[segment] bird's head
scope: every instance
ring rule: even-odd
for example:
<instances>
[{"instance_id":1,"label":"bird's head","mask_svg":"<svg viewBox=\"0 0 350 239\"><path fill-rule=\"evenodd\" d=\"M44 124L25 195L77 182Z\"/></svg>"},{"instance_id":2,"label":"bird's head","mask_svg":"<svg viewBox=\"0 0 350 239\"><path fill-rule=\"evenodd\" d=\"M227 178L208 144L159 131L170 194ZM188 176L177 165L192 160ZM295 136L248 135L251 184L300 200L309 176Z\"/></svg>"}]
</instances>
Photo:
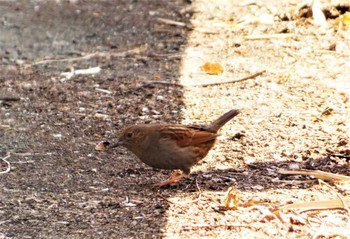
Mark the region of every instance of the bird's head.
<instances>
[{"instance_id":1,"label":"bird's head","mask_svg":"<svg viewBox=\"0 0 350 239\"><path fill-rule=\"evenodd\" d=\"M110 148L114 148L116 147L123 146L135 153L144 146L147 141L146 138L147 140L146 128L142 126L138 125L133 125L135 126L130 126L122 130L119 137L118 142L115 143L110 146Z\"/></svg>"}]
</instances>

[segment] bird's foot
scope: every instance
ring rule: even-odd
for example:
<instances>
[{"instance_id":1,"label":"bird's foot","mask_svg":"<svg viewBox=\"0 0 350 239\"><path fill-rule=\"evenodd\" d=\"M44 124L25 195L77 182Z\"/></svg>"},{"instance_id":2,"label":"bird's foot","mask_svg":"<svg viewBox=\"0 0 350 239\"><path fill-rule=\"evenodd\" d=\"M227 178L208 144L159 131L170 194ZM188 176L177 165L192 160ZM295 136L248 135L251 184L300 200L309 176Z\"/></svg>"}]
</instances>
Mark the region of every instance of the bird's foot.
<instances>
[{"instance_id":1,"label":"bird's foot","mask_svg":"<svg viewBox=\"0 0 350 239\"><path fill-rule=\"evenodd\" d=\"M180 170L174 170L170 177L165 181L160 183L154 184L153 187L161 187L175 183L182 179L184 177L188 175L188 174L185 173Z\"/></svg>"}]
</instances>

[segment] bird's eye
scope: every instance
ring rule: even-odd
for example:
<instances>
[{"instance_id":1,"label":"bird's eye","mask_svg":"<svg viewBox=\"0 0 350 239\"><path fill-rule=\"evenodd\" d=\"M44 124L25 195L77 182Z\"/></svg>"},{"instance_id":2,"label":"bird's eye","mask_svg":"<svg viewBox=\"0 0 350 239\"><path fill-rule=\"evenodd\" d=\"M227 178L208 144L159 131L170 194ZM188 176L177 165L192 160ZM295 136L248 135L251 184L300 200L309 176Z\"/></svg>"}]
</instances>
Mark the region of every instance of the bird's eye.
<instances>
[{"instance_id":1,"label":"bird's eye","mask_svg":"<svg viewBox=\"0 0 350 239\"><path fill-rule=\"evenodd\" d=\"M128 139L132 138L133 134L130 132L129 131L126 135L126 136Z\"/></svg>"}]
</instances>

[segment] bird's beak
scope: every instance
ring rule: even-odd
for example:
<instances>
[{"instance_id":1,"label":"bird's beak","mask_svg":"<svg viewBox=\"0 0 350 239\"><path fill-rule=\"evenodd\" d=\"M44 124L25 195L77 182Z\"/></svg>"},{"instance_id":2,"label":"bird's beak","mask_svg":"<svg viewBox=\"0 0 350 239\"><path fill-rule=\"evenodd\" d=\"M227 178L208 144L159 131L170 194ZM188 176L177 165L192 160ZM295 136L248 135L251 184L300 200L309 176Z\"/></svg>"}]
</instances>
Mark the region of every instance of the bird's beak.
<instances>
[{"instance_id":1,"label":"bird's beak","mask_svg":"<svg viewBox=\"0 0 350 239\"><path fill-rule=\"evenodd\" d=\"M107 148L115 148L121 146L125 145L124 144L123 141L119 141L117 142L112 144Z\"/></svg>"}]
</instances>

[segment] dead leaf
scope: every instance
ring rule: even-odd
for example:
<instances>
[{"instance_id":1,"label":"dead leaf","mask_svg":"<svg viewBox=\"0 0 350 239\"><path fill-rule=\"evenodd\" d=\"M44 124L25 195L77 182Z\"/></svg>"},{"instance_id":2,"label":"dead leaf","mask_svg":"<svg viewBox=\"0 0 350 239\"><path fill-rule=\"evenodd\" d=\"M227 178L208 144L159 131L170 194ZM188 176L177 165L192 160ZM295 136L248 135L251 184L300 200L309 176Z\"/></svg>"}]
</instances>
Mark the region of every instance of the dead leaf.
<instances>
[{"instance_id":1,"label":"dead leaf","mask_svg":"<svg viewBox=\"0 0 350 239\"><path fill-rule=\"evenodd\" d=\"M350 26L350 12L345 12L347 13L343 14L343 18L342 21L345 26Z\"/></svg>"},{"instance_id":2,"label":"dead leaf","mask_svg":"<svg viewBox=\"0 0 350 239\"><path fill-rule=\"evenodd\" d=\"M234 187L230 187L226 195L226 197L224 201L224 207L228 209L237 209L240 203L239 200L239 193Z\"/></svg>"},{"instance_id":3,"label":"dead leaf","mask_svg":"<svg viewBox=\"0 0 350 239\"><path fill-rule=\"evenodd\" d=\"M342 27L342 26L346 26L349 27L350 25L350 12L345 12L345 13L337 18L335 22L337 26Z\"/></svg>"},{"instance_id":4,"label":"dead leaf","mask_svg":"<svg viewBox=\"0 0 350 239\"><path fill-rule=\"evenodd\" d=\"M108 145L110 145L110 143L106 141L102 141L100 142L95 146L95 150L100 151L104 151L106 150Z\"/></svg>"},{"instance_id":5,"label":"dead leaf","mask_svg":"<svg viewBox=\"0 0 350 239\"><path fill-rule=\"evenodd\" d=\"M253 198L251 198L244 202L241 202L240 197L240 193L236 188L232 187L230 187L227 192L223 203L223 207L226 209L231 209L235 210L239 208L237 207L242 207L246 208L262 204L266 204L266 202L255 197Z\"/></svg>"},{"instance_id":6,"label":"dead leaf","mask_svg":"<svg viewBox=\"0 0 350 239\"><path fill-rule=\"evenodd\" d=\"M293 212L286 214L279 210L277 210L272 213L282 222L285 223L290 223L296 225L304 225L308 222L306 220L299 215L298 215L294 212Z\"/></svg>"},{"instance_id":7,"label":"dead leaf","mask_svg":"<svg viewBox=\"0 0 350 239\"><path fill-rule=\"evenodd\" d=\"M218 63L214 63L206 62L205 64L201 66L201 70L205 72L206 73L216 75L220 75L224 72L224 68L219 64Z\"/></svg>"},{"instance_id":8,"label":"dead leaf","mask_svg":"<svg viewBox=\"0 0 350 239\"><path fill-rule=\"evenodd\" d=\"M350 12L345 12L341 17L342 24L345 26L350 26Z\"/></svg>"},{"instance_id":9,"label":"dead leaf","mask_svg":"<svg viewBox=\"0 0 350 239\"><path fill-rule=\"evenodd\" d=\"M272 214L267 214L265 215L264 215L262 219L261 219L258 221L264 223L269 222L277 218Z\"/></svg>"}]
</instances>

